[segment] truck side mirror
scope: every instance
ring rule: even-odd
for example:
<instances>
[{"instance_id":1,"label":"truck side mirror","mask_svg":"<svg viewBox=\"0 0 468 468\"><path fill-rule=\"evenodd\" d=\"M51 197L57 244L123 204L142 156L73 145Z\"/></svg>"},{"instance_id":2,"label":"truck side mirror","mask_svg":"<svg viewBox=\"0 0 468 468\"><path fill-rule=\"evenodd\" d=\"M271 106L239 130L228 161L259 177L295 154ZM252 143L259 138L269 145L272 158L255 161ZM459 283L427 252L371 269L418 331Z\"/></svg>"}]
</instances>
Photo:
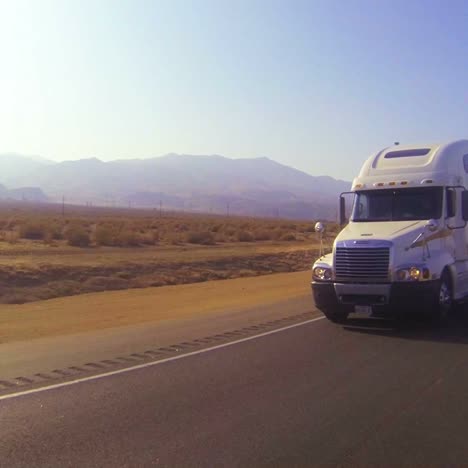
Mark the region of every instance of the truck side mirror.
<instances>
[{"instance_id":1,"label":"truck side mirror","mask_svg":"<svg viewBox=\"0 0 468 468\"><path fill-rule=\"evenodd\" d=\"M341 227L347 224L346 213L346 205L345 198L342 194L340 197L340 208L339 213L340 225Z\"/></svg>"},{"instance_id":2,"label":"truck side mirror","mask_svg":"<svg viewBox=\"0 0 468 468\"><path fill-rule=\"evenodd\" d=\"M454 217L456 214L456 193L455 189L451 188L446 189L447 210L447 217L450 218Z\"/></svg>"},{"instance_id":3,"label":"truck side mirror","mask_svg":"<svg viewBox=\"0 0 468 468\"><path fill-rule=\"evenodd\" d=\"M462 193L462 213L463 219L464 221L468 221L468 191L466 190L465 189Z\"/></svg>"},{"instance_id":4,"label":"truck side mirror","mask_svg":"<svg viewBox=\"0 0 468 468\"><path fill-rule=\"evenodd\" d=\"M356 192L344 192L340 194L339 205L339 218L340 226L343 227L348 223L351 216L351 212L353 208L355 202L355 198ZM348 202L349 204L347 208L346 200L347 196L349 198Z\"/></svg>"}]
</instances>

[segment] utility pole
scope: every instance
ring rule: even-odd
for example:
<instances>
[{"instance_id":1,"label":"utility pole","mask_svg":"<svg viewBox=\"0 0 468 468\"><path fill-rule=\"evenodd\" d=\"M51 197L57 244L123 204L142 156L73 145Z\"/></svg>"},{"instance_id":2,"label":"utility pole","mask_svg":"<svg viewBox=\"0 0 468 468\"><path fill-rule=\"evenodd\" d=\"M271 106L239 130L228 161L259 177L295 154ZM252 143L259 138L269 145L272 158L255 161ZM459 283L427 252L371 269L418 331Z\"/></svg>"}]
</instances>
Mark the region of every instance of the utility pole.
<instances>
[{"instance_id":1,"label":"utility pole","mask_svg":"<svg viewBox=\"0 0 468 468\"><path fill-rule=\"evenodd\" d=\"M62 217L66 216L65 215L65 197L63 194L62 199Z\"/></svg>"},{"instance_id":2,"label":"utility pole","mask_svg":"<svg viewBox=\"0 0 468 468\"><path fill-rule=\"evenodd\" d=\"M159 203L159 217L162 218L162 200L160 200Z\"/></svg>"},{"instance_id":3,"label":"utility pole","mask_svg":"<svg viewBox=\"0 0 468 468\"><path fill-rule=\"evenodd\" d=\"M230 211L230 204L231 203L227 202L227 217L229 217Z\"/></svg>"}]
</instances>

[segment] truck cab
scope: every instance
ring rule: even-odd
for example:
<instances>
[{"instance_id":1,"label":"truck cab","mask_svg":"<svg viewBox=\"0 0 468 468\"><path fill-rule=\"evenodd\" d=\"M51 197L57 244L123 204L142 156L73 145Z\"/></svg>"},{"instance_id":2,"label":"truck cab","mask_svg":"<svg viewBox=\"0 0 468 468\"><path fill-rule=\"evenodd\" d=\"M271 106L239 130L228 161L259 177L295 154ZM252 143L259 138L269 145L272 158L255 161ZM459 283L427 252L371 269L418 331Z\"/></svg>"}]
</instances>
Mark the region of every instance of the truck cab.
<instances>
[{"instance_id":1,"label":"truck cab","mask_svg":"<svg viewBox=\"0 0 468 468\"><path fill-rule=\"evenodd\" d=\"M314 264L312 270L312 290L316 306L332 321L341 322L354 312L365 312L375 316L401 316L413 311L426 312L439 321L445 320L454 303L464 301L468 296L468 190L468 139L434 145L393 146L382 150L367 159L353 182L350 193L353 200L350 218L346 219L345 193L340 196L340 221L343 228L334 241L332 253L320 257Z\"/></svg>"}]
</instances>

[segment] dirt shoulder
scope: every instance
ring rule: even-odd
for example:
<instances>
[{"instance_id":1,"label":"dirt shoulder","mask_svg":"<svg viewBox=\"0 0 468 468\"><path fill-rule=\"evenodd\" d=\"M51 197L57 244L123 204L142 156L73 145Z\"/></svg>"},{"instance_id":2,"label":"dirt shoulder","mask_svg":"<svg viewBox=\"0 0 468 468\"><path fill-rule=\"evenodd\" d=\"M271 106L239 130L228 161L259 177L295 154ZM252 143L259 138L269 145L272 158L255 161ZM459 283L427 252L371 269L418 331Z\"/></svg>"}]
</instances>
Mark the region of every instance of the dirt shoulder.
<instances>
[{"instance_id":1,"label":"dirt shoulder","mask_svg":"<svg viewBox=\"0 0 468 468\"><path fill-rule=\"evenodd\" d=\"M4 343L85 332L174 319L188 319L198 316L212 314L218 310L253 307L260 305L265 305L309 294L310 271L274 274L255 278L241 278L224 281L211 281L200 284L191 284L134 290L116 291L86 294L79 296L60 298L20 305L0 305L0 343Z\"/></svg>"}]
</instances>

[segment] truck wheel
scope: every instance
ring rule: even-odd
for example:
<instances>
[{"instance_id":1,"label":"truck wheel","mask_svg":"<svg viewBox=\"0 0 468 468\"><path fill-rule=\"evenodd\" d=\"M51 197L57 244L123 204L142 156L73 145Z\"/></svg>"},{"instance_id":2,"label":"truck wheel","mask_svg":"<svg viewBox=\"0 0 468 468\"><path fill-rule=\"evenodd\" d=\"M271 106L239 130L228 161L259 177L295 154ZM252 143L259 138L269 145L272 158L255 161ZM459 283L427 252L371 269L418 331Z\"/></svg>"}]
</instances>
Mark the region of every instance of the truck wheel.
<instances>
[{"instance_id":1,"label":"truck wheel","mask_svg":"<svg viewBox=\"0 0 468 468\"><path fill-rule=\"evenodd\" d=\"M446 271L444 271L441 277L438 293L436 297L436 303L434 304L433 317L434 322L439 325L443 325L446 324L450 312L453 307L453 295L451 279L449 273Z\"/></svg>"},{"instance_id":2,"label":"truck wheel","mask_svg":"<svg viewBox=\"0 0 468 468\"><path fill-rule=\"evenodd\" d=\"M323 312L326 317L326 318L335 323L345 323L348 316L348 313L342 310L337 309L339 310L334 309L336 310L323 310Z\"/></svg>"}]
</instances>

